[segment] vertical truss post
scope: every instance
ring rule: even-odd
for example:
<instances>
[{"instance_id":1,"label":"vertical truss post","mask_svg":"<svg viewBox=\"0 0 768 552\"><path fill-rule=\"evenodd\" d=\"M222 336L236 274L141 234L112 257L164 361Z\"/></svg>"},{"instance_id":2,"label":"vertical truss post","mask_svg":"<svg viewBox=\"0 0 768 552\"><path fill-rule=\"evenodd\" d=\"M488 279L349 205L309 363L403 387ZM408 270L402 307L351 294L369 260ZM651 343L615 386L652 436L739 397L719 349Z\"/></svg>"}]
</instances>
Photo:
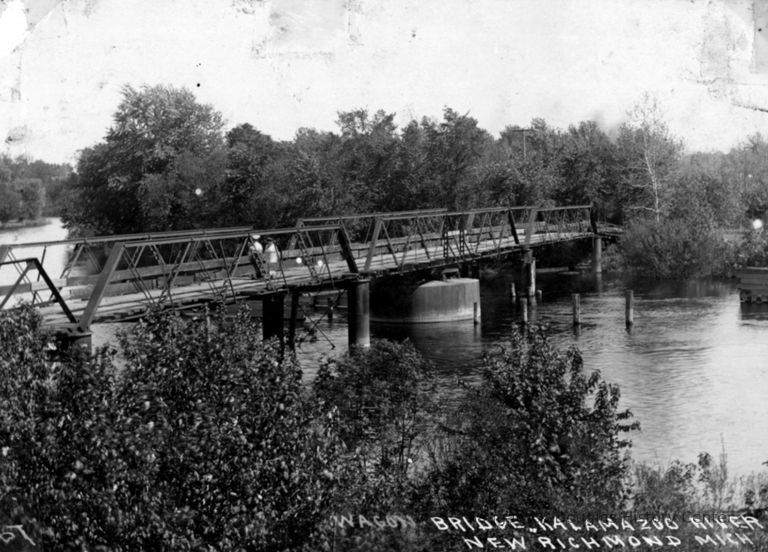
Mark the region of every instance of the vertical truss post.
<instances>
[{"instance_id":1,"label":"vertical truss post","mask_svg":"<svg viewBox=\"0 0 768 552\"><path fill-rule=\"evenodd\" d=\"M346 261L350 273L358 273L359 271L351 246L351 242L344 226L340 224L338 237L343 256Z\"/></svg>"},{"instance_id":2,"label":"vertical truss post","mask_svg":"<svg viewBox=\"0 0 768 552\"><path fill-rule=\"evenodd\" d=\"M364 267L364 271L366 272L370 271L371 266L373 257L375 253L376 248L378 239L383 225L382 219L380 216L376 218L375 223L374 229L368 253Z\"/></svg>"},{"instance_id":3,"label":"vertical truss post","mask_svg":"<svg viewBox=\"0 0 768 552\"><path fill-rule=\"evenodd\" d=\"M539 211L537 207L532 207L530 212L528 224L526 230L526 238L525 245L530 247L532 237L536 226L536 222L538 215Z\"/></svg>"},{"instance_id":4,"label":"vertical truss post","mask_svg":"<svg viewBox=\"0 0 768 552\"><path fill-rule=\"evenodd\" d=\"M80 331L85 332L89 329L101 301L106 291L108 285L123 255L125 248L124 243L116 243L113 247L96 284L79 322L78 326Z\"/></svg>"}]
</instances>

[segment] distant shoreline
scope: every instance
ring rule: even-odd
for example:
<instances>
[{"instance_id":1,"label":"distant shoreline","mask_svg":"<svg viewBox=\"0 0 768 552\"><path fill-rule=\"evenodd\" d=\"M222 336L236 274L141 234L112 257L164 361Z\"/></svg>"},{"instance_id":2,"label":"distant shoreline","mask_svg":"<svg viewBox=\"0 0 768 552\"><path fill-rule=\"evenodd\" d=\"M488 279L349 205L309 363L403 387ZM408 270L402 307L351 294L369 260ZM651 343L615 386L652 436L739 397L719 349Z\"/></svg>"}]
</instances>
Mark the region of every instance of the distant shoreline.
<instances>
[{"instance_id":1,"label":"distant shoreline","mask_svg":"<svg viewBox=\"0 0 768 552\"><path fill-rule=\"evenodd\" d=\"M0 223L0 231L5 230L11 230L21 228L34 227L43 226L49 224L50 218L57 218L55 217L40 217L40 218L22 221L9 222L5 223Z\"/></svg>"}]
</instances>

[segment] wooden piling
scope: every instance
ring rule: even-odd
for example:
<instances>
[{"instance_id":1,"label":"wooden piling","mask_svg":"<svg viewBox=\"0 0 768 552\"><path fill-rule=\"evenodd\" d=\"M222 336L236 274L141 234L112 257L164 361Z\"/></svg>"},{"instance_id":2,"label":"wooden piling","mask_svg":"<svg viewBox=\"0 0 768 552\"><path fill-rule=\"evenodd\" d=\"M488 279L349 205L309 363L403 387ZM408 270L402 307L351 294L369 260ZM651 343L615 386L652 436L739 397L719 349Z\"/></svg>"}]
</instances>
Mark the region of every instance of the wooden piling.
<instances>
[{"instance_id":1,"label":"wooden piling","mask_svg":"<svg viewBox=\"0 0 768 552\"><path fill-rule=\"evenodd\" d=\"M280 346L281 356L283 352L284 342L284 293L280 292L263 296L262 302L262 324L263 338L267 340L274 337L278 339Z\"/></svg>"},{"instance_id":2,"label":"wooden piling","mask_svg":"<svg viewBox=\"0 0 768 552\"><path fill-rule=\"evenodd\" d=\"M528 321L528 303L527 301L524 297L520 302L521 310L521 320L523 325L527 325Z\"/></svg>"},{"instance_id":3,"label":"wooden piling","mask_svg":"<svg viewBox=\"0 0 768 552\"><path fill-rule=\"evenodd\" d=\"M291 304L288 339L288 346L291 351L295 351L296 347L296 330L299 304L301 295L300 292L293 292L291 295Z\"/></svg>"},{"instance_id":4,"label":"wooden piling","mask_svg":"<svg viewBox=\"0 0 768 552\"><path fill-rule=\"evenodd\" d=\"M537 303L542 303L543 293L541 289L537 289L539 290L536 290L536 299Z\"/></svg>"},{"instance_id":5,"label":"wooden piling","mask_svg":"<svg viewBox=\"0 0 768 552\"><path fill-rule=\"evenodd\" d=\"M580 294L572 294L573 312L573 325L578 327L581 323L581 317L580 298Z\"/></svg>"},{"instance_id":6,"label":"wooden piling","mask_svg":"<svg viewBox=\"0 0 768 552\"><path fill-rule=\"evenodd\" d=\"M625 302L626 300L625 309L625 318L626 326L630 328L633 324L634 306L634 299L633 290L627 289L625 295Z\"/></svg>"}]
</instances>

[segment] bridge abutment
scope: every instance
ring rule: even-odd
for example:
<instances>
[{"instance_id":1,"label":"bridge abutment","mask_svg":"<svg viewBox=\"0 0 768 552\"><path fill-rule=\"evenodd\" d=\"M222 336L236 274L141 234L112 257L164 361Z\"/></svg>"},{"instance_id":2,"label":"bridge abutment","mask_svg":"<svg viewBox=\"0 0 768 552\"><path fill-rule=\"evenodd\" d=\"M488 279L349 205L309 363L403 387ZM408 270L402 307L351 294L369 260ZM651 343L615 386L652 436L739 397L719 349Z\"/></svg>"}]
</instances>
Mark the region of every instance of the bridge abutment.
<instances>
[{"instance_id":1,"label":"bridge abutment","mask_svg":"<svg viewBox=\"0 0 768 552\"><path fill-rule=\"evenodd\" d=\"M350 283L347 288L348 294L348 343L350 352L357 348L368 348L370 345L370 279L361 279Z\"/></svg>"}]
</instances>

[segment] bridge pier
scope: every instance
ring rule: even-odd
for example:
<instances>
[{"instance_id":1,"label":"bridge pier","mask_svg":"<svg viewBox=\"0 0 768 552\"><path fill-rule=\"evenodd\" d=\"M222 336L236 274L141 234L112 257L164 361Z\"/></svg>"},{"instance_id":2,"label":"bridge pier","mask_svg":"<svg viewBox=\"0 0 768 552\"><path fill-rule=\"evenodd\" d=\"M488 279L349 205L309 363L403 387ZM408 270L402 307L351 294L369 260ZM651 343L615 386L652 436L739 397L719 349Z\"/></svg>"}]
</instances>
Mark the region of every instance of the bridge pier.
<instances>
[{"instance_id":1,"label":"bridge pier","mask_svg":"<svg viewBox=\"0 0 768 552\"><path fill-rule=\"evenodd\" d=\"M347 288L348 296L348 345L351 352L358 348L368 348L370 345L370 279L361 279L350 283Z\"/></svg>"},{"instance_id":2,"label":"bridge pier","mask_svg":"<svg viewBox=\"0 0 768 552\"><path fill-rule=\"evenodd\" d=\"M596 236L592 238L592 266L594 274L600 274L602 271L602 238Z\"/></svg>"},{"instance_id":3,"label":"bridge pier","mask_svg":"<svg viewBox=\"0 0 768 552\"><path fill-rule=\"evenodd\" d=\"M526 297L530 299L535 299L536 291L536 261L531 250L529 249L524 252L523 265L523 275L522 279L525 290Z\"/></svg>"},{"instance_id":4,"label":"bridge pier","mask_svg":"<svg viewBox=\"0 0 768 552\"><path fill-rule=\"evenodd\" d=\"M279 292L265 295L262 300L262 321L263 339L266 340L276 337L280 344L281 352L284 345L284 292Z\"/></svg>"}]
</instances>

